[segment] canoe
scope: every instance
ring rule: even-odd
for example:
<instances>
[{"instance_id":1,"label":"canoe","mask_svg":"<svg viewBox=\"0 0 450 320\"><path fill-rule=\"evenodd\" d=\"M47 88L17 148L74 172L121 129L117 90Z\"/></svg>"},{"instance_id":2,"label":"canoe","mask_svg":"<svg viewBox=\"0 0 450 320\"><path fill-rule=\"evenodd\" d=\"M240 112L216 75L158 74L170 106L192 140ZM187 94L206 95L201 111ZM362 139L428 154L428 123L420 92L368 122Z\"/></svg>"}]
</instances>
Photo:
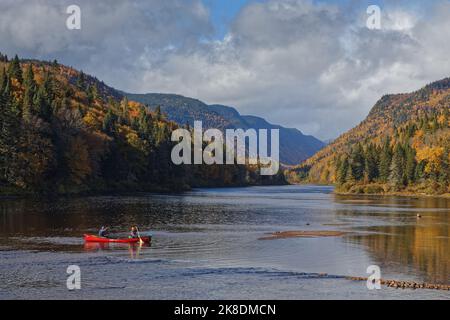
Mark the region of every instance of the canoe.
<instances>
[{"instance_id":1,"label":"canoe","mask_svg":"<svg viewBox=\"0 0 450 320\"><path fill-rule=\"evenodd\" d=\"M93 235L84 235L84 238L85 242L106 243L131 243L131 244L140 242L140 238L127 238L117 239L101 237ZM150 243L151 241L151 237L141 237L142 240L146 243Z\"/></svg>"}]
</instances>

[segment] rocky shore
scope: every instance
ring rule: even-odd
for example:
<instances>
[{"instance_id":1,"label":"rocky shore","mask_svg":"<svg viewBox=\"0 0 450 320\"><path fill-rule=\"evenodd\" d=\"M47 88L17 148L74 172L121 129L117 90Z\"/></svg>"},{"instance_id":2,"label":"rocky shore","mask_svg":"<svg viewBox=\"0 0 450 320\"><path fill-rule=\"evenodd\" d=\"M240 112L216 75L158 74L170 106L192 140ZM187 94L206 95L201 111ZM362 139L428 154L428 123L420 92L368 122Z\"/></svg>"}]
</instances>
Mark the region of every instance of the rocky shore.
<instances>
[{"instance_id":1,"label":"rocky shore","mask_svg":"<svg viewBox=\"0 0 450 320\"><path fill-rule=\"evenodd\" d=\"M438 284L422 283L410 281L387 280L382 279L381 284L391 288L402 289L422 289L443 290L450 291L450 285ZM366 281L369 279L366 277L346 277L346 279L354 281Z\"/></svg>"}]
</instances>

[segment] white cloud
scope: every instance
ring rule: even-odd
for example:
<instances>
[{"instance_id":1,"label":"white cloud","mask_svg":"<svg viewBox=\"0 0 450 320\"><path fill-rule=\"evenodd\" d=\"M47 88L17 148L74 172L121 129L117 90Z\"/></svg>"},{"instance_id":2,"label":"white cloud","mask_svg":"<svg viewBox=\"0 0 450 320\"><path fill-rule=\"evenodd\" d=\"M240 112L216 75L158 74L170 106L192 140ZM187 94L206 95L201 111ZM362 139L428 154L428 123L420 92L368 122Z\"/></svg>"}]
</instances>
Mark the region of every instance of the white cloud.
<instances>
[{"instance_id":1,"label":"white cloud","mask_svg":"<svg viewBox=\"0 0 450 320\"><path fill-rule=\"evenodd\" d=\"M213 29L208 12L200 0L102 1L80 1L84 16L82 33L77 34L59 28L64 25L64 5L55 6L51 0L35 2L3 0L0 5L0 38L4 47L0 51L14 52L31 57L55 58L91 73L117 88L134 92L171 92L196 97L210 103L218 103L236 106L242 113L260 115L275 123L295 127L322 138L334 137L361 121L382 94L415 90L427 83L448 76L450 71L450 2L436 0L433 9L419 15L405 4L382 8L382 31L365 29L366 8L358 9L303 0L271 0L253 3L245 6L231 24L229 34L222 40L211 40ZM15 21L22 21L20 26L13 26Z\"/></svg>"},{"instance_id":2,"label":"white cloud","mask_svg":"<svg viewBox=\"0 0 450 320\"><path fill-rule=\"evenodd\" d=\"M223 42L204 45L192 53L175 52L156 68L146 72L146 77L154 80L148 87L146 81L137 89L142 92L150 91L177 92L202 98L209 102L236 105L244 113L262 115L272 121L295 127L323 138L335 136L360 122L379 98L386 93L406 92L417 89L427 83L449 75L450 67L448 55L449 31L450 5L442 3L425 19L420 18L412 12L398 8L383 8L383 29L379 31L368 30L358 13L349 15L344 8L338 9L334 6L316 5L310 1L287 1L273 1L253 4L245 8L233 23L230 33Z\"/></svg>"}]
</instances>

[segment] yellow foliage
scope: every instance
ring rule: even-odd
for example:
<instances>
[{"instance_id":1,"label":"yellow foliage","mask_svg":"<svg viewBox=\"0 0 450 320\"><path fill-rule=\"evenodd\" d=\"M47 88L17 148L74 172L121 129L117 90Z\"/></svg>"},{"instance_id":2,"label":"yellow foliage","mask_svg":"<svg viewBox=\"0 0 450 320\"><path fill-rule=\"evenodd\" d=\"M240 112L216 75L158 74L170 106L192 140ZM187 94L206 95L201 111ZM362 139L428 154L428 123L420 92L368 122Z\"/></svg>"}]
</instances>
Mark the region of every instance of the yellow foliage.
<instances>
[{"instance_id":1,"label":"yellow foliage","mask_svg":"<svg viewBox=\"0 0 450 320\"><path fill-rule=\"evenodd\" d=\"M137 134L135 132L131 132L125 135L128 143L133 147L144 152L146 151L146 142L139 138Z\"/></svg>"},{"instance_id":2,"label":"yellow foliage","mask_svg":"<svg viewBox=\"0 0 450 320\"><path fill-rule=\"evenodd\" d=\"M84 118L83 119L85 123L89 128L94 129L98 128L101 126L101 122L100 121L92 111L88 111Z\"/></svg>"},{"instance_id":3,"label":"yellow foliage","mask_svg":"<svg viewBox=\"0 0 450 320\"><path fill-rule=\"evenodd\" d=\"M416 154L417 160L418 162L425 161L427 163L425 168L425 172L428 173L439 172L441 168L444 152L444 148L442 147L429 147L427 146L423 148L418 150L417 151L417 156Z\"/></svg>"},{"instance_id":4,"label":"yellow foliage","mask_svg":"<svg viewBox=\"0 0 450 320\"><path fill-rule=\"evenodd\" d=\"M413 138L412 143L412 147L417 151L419 150L423 143L424 131L422 130L417 130Z\"/></svg>"}]
</instances>

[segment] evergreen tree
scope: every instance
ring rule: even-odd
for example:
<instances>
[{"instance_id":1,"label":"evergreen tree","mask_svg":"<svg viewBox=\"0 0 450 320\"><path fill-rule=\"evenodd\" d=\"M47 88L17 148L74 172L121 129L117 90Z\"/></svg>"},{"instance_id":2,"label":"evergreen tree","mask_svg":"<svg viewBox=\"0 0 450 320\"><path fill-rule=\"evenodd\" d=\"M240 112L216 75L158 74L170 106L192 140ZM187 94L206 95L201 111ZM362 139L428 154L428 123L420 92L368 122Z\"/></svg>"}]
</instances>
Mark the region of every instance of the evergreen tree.
<instances>
[{"instance_id":1,"label":"evergreen tree","mask_svg":"<svg viewBox=\"0 0 450 320\"><path fill-rule=\"evenodd\" d=\"M392 185L397 188L402 188L405 184L405 177L404 173L405 163L405 156L404 151L401 145L397 144L394 150L392 161L390 169L390 173L389 180Z\"/></svg>"},{"instance_id":2,"label":"evergreen tree","mask_svg":"<svg viewBox=\"0 0 450 320\"><path fill-rule=\"evenodd\" d=\"M12 97L10 80L3 70L0 76L3 80L0 86L0 184L3 182L8 182L13 185L16 174L17 164L16 158L17 154L17 140L19 132L18 131L20 122L19 122L13 109Z\"/></svg>"},{"instance_id":3,"label":"evergreen tree","mask_svg":"<svg viewBox=\"0 0 450 320\"><path fill-rule=\"evenodd\" d=\"M346 181L348 175L349 163L347 156L345 156L343 160L339 159L337 167L337 182L339 185L343 185Z\"/></svg>"},{"instance_id":4,"label":"evergreen tree","mask_svg":"<svg viewBox=\"0 0 450 320\"><path fill-rule=\"evenodd\" d=\"M82 70L79 74L79 75L76 82L76 86L81 90L85 90L86 88L86 82L85 75Z\"/></svg>"},{"instance_id":5,"label":"evergreen tree","mask_svg":"<svg viewBox=\"0 0 450 320\"><path fill-rule=\"evenodd\" d=\"M392 157L392 150L390 144L391 143L389 138L388 137L385 141L381 152L379 164L379 172L380 180L383 182L387 182L389 178L391 165Z\"/></svg>"},{"instance_id":6,"label":"evergreen tree","mask_svg":"<svg viewBox=\"0 0 450 320\"><path fill-rule=\"evenodd\" d=\"M24 82L23 81L23 76L19 58L18 57L16 54L14 58L11 62L9 68L9 72L10 77L14 78L20 83Z\"/></svg>"},{"instance_id":7,"label":"evergreen tree","mask_svg":"<svg viewBox=\"0 0 450 320\"><path fill-rule=\"evenodd\" d=\"M33 70L31 64L27 68L25 74L23 83L24 87L24 94L22 106L22 116L25 121L29 121L31 117L35 112L34 103L34 99L36 92L36 83L34 79L34 75Z\"/></svg>"},{"instance_id":8,"label":"evergreen tree","mask_svg":"<svg viewBox=\"0 0 450 320\"><path fill-rule=\"evenodd\" d=\"M11 61L9 64L9 66L8 73L10 77L15 79L22 83L23 79L23 73L21 68L20 61L17 55L15 55L15 56Z\"/></svg>"},{"instance_id":9,"label":"evergreen tree","mask_svg":"<svg viewBox=\"0 0 450 320\"><path fill-rule=\"evenodd\" d=\"M406 180L408 184L412 184L415 182L416 178L416 168L417 164L416 159L416 155L415 150L408 145L405 148L406 159L405 170Z\"/></svg>"},{"instance_id":10,"label":"evergreen tree","mask_svg":"<svg viewBox=\"0 0 450 320\"><path fill-rule=\"evenodd\" d=\"M426 163L423 161L421 161L421 162L417 164L415 170L414 179L416 182L419 181L423 180L425 177L425 169Z\"/></svg>"},{"instance_id":11,"label":"evergreen tree","mask_svg":"<svg viewBox=\"0 0 450 320\"><path fill-rule=\"evenodd\" d=\"M162 120L162 116L161 107L158 105L155 110L155 119L156 121L160 121Z\"/></svg>"},{"instance_id":12,"label":"evergreen tree","mask_svg":"<svg viewBox=\"0 0 450 320\"><path fill-rule=\"evenodd\" d=\"M110 110L108 110L108 111L104 118L102 126L103 131L109 135L111 135L115 133L115 125L117 120L117 116Z\"/></svg>"},{"instance_id":13,"label":"evergreen tree","mask_svg":"<svg viewBox=\"0 0 450 320\"><path fill-rule=\"evenodd\" d=\"M365 155L365 178L367 182L372 182L376 179L377 179L379 175L378 166L379 166L378 159L378 155L376 147L372 144L368 144Z\"/></svg>"},{"instance_id":14,"label":"evergreen tree","mask_svg":"<svg viewBox=\"0 0 450 320\"><path fill-rule=\"evenodd\" d=\"M362 147L361 144L357 144L353 149L350 158L351 158L350 165L352 177L357 181L361 181L364 177L364 171L365 165L364 152Z\"/></svg>"},{"instance_id":15,"label":"evergreen tree","mask_svg":"<svg viewBox=\"0 0 450 320\"><path fill-rule=\"evenodd\" d=\"M56 106L59 104L55 103L53 88L53 81L52 77L50 73L46 72L44 76L44 79L40 86L38 87L34 102L36 114L46 121L50 121L53 109L52 106Z\"/></svg>"},{"instance_id":16,"label":"evergreen tree","mask_svg":"<svg viewBox=\"0 0 450 320\"><path fill-rule=\"evenodd\" d=\"M26 69L26 71L24 77L23 85L26 87L24 88L28 87L32 88L34 91L36 87L36 82L35 82L33 69L31 64L30 63Z\"/></svg>"},{"instance_id":17,"label":"evergreen tree","mask_svg":"<svg viewBox=\"0 0 450 320\"><path fill-rule=\"evenodd\" d=\"M0 94L4 91L7 81L8 81L6 71L4 67L1 69L0 70Z\"/></svg>"}]
</instances>

